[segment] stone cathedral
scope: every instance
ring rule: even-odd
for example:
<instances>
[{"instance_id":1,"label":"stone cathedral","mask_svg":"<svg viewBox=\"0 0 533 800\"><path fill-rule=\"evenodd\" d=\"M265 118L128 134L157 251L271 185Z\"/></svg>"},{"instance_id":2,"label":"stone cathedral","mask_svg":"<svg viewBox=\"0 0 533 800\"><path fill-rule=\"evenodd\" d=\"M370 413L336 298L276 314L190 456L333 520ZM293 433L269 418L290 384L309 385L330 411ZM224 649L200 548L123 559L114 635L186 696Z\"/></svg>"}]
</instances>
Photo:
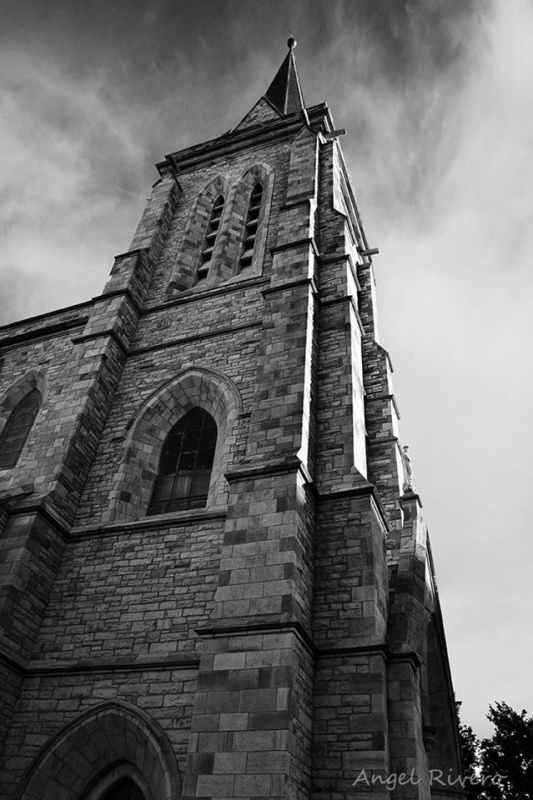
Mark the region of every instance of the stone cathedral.
<instances>
[{"instance_id":1,"label":"stone cathedral","mask_svg":"<svg viewBox=\"0 0 533 800\"><path fill-rule=\"evenodd\" d=\"M168 800L193 799L360 800L459 798L444 777L460 774L453 692L429 542L406 451L399 438L389 354L378 341L372 250L366 238L328 105L305 107L291 38L287 55L265 94L230 133L166 156L129 250L117 256L102 294L87 302L0 328L0 618L1 800Z\"/></svg>"}]
</instances>

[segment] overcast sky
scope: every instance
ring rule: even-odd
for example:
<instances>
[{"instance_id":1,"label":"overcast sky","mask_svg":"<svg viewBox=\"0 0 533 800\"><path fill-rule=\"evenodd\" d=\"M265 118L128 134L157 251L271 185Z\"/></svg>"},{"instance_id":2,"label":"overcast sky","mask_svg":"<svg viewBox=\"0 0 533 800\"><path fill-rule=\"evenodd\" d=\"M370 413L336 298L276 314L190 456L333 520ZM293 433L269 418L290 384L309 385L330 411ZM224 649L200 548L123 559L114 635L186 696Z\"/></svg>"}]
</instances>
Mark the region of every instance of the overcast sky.
<instances>
[{"instance_id":1,"label":"overcast sky","mask_svg":"<svg viewBox=\"0 0 533 800\"><path fill-rule=\"evenodd\" d=\"M0 216L1 276L0 325L99 295L116 254L126 251L156 174L154 166L166 153L212 138L233 128L265 90L285 55L289 27L299 40L296 54L307 105L327 101L337 126L348 129L342 142L371 246L381 249L376 260L381 342L391 352L403 443L410 445L416 483L430 530L457 698L463 701L463 720L483 736L492 730L485 718L489 703L501 700L533 714L531 608L533 604L532 463L530 424L533 391L529 346L532 340L533 162L533 0L151 0L0 0Z\"/></svg>"}]
</instances>

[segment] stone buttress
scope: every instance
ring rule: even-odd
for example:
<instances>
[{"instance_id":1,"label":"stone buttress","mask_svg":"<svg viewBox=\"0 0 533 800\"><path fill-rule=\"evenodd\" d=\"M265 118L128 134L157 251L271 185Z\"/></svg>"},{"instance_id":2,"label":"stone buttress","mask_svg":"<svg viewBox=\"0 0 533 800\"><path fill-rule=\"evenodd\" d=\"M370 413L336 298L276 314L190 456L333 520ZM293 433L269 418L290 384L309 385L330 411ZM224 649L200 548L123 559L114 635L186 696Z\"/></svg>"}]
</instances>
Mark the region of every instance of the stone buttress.
<instances>
[{"instance_id":1,"label":"stone buttress","mask_svg":"<svg viewBox=\"0 0 533 800\"><path fill-rule=\"evenodd\" d=\"M103 293L89 302L0 329L0 430L25 394L36 389L42 403L15 467L0 472L2 762L0 792L2 800L114 800L122 785L144 800L271 798L290 800L452 798L460 794L431 780L431 771L458 774L457 734L449 667L427 531L400 442L389 355L378 342L373 262L328 106L304 106L291 39L289 53L266 93L232 132L167 156L129 250L117 257ZM199 407L211 417L217 433L208 489L203 501L162 511L152 502L168 438L180 420ZM390 786L390 775L415 775L416 779Z\"/></svg>"}]
</instances>

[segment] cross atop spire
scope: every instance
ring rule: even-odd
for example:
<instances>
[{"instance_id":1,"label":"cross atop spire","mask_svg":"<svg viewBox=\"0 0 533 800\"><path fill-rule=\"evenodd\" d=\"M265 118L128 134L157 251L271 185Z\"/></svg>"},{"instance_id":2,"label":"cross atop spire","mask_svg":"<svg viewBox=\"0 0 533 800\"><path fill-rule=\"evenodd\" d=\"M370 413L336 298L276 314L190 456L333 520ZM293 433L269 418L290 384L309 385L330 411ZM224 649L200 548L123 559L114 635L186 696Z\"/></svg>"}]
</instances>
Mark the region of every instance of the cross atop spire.
<instances>
[{"instance_id":1,"label":"cross atop spire","mask_svg":"<svg viewBox=\"0 0 533 800\"><path fill-rule=\"evenodd\" d=\"M290 114L301 110L305 108L304 101L294 55L294 49L297 43L295 38L291 36L288 41L289 52L283 62L272 82L266 92L265 97L284 115Z\"/></svg>"}]
</instances>

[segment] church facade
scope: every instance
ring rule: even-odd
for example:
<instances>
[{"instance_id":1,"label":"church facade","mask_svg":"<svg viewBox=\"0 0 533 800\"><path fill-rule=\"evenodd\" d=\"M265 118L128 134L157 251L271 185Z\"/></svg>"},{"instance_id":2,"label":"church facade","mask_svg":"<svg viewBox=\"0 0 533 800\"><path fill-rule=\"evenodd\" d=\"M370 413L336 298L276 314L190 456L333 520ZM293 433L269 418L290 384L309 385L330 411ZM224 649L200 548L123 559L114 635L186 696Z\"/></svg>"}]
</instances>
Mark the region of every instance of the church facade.
<instances>
[{"instance_id":1,"label":"church facade","mask_svg":"<svg viewBox=\"0 0 533 800\"><path fill-rule=\"evenodd\" d=\"M305 108L290 39L288 54L266 93L231 133L166 156L129 250L117 257L103 293L91 301L0 328L0 698L0 796L5 800L177 800L181 798L287 798L321 800L460 797L443 777L460 774L453 693L429 542L407 455L400 442L389 355L378 341L373 263L331 115L325 103Z\"/></svg>"}]
</instances>

